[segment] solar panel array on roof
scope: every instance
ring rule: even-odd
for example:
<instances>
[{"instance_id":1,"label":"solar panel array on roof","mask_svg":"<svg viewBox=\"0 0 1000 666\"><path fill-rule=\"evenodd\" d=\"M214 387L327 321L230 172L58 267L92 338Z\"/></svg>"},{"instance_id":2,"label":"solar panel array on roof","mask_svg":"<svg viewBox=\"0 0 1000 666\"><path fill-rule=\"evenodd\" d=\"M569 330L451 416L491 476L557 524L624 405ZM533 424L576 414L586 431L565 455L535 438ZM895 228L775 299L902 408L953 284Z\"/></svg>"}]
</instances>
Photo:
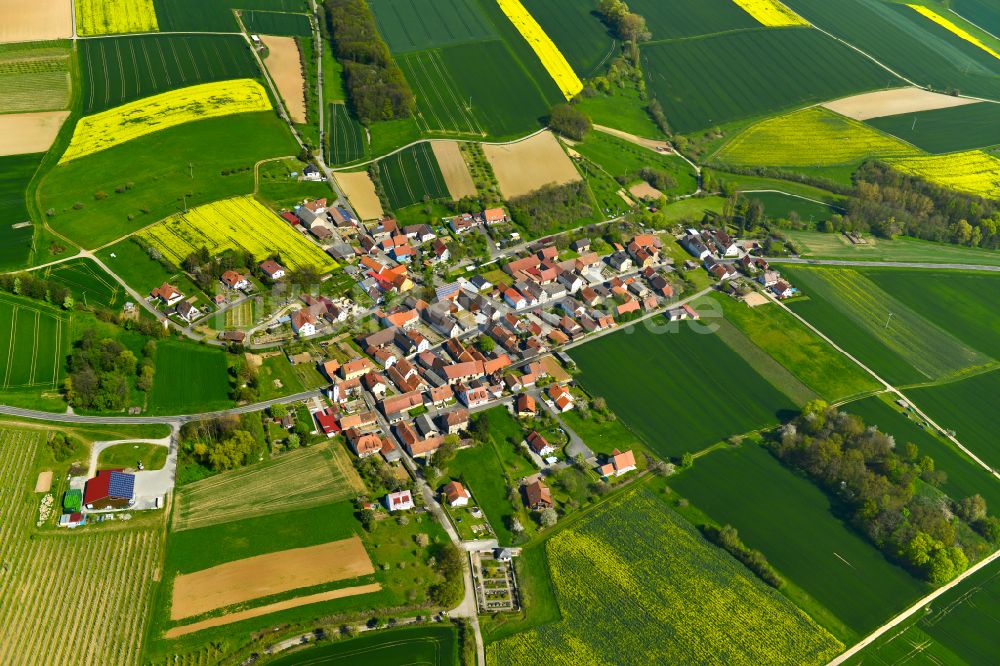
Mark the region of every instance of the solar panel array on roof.
<instances>
[{"instance_id":1,"label":"solar panel array on roof","mask_svg":"<svg viewBox=\"0 0 1000 666\"><path fill-rule=\"evenodd\" d=\"M112 472L110 476L108 496L116 498L132 499L134 490L134 476L120 472Z\"/></svg>"}]
</instances>

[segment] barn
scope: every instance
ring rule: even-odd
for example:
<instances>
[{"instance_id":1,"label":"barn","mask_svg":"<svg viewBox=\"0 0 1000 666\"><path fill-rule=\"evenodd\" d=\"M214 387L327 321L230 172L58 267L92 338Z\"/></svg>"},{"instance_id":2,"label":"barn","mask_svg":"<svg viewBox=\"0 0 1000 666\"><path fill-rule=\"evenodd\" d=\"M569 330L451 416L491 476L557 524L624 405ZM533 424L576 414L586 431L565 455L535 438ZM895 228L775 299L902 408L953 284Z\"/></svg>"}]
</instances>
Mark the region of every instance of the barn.
<instances>
[{"instance_id":1,"label":"barn","mask_svg":"<svg viewBox=\"0 0 1000 666\"><path fill-rule=\"evenodd\" d=\"M87 481L84 493L84 505L89 510L120 509L128 508L134 502L134 476L118 470L101 470L92 478Z\"/></svg>"}]
</instances>

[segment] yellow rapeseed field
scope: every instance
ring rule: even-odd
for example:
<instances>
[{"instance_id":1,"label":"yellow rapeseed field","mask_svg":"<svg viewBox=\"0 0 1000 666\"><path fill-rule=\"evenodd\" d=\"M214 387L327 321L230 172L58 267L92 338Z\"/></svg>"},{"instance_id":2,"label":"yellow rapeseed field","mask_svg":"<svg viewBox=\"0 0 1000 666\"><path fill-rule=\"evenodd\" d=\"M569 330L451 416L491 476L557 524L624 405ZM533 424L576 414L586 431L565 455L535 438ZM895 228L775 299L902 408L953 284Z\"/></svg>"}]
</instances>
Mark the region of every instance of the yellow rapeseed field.
<instances>
[{"instance_id":1,"label":"yellow rapeseed field","mask_svg":"<svg viewBox=\"0 0 1000 666\"><path fill-rule=\"evenodd\" d=\"M805 26L811 24L778 0L732 0L764 26L771 27Z\"/></svg>"},{"instance_id":2,"label":"yellow rapeseed field","mask_svg":"<svg viewBox=\"0 0 1000 666\"><path fill-rule=\"evenodd\" d=\"M571 99L582 90L583 85L563 55L538 23L519 0L496 0L504 13L530 45L567 100Z\"/></svg>"},{"instance_id":3,"label":"yellow rapeseed field","mask_svg":"<svg viewBox=\"0 0 1000 666\"><path fill-rule=\"evenodd\" d=\"M940 15L931 9L922 5L910 4L908 6L917 12L955 35L963 40L972 44L989 54L995 58L1000 59L1000 53L988 46L979 39L947 18Z\"/></svg>"},{"instance_id":4,"label":"yellow rapeseed field","mask_svg":"<svg viewBox=\"0 0 1000 666\"><path fill-rule=\"evenodd\" d=\"M192 121L240 113L271 110L272 106L266 92L260 84L249 78L196 85L148 97L83 118L78 122L69 146L61 158L59 164L115 146L151 133Z\"/></svg>"},{"instance_id":5,"label":"yellow rapeseed field","mask_svg":"<svg viewBox=\"0 0 1000 666\"><path fill-rule=\"evenodd\" d=\"M185 213L178 213L140 232L139 237L154 247L173 263L180 265L189 254L204 246L214 256L228 250L239 250L251 253L257 261L274 254L280 255L282 264L291 269L312 268L321 273L327 272L339 266L324 251L251 196L243 196L223 200L196 207Z\"/></svg>"},{"instance_id":6,"label":"yellow rapeseed field","mask_svg":"<svg viewBox=\"0 0 1000 666\"><path fill-rule=\"evenodd\" d=\"M159 31L153 0L75 0L75 7L77 35L94 35L152 32Z\"/></svg>"},{"instance_id":7,"label":"yellow rapeseed field","mask_svg":"<svg viewBox=\"0 0 1000 666\"><path fill-rule=\"evenodd\" d=\"M916 176L960 192L991 198L1000 198L1000 158L978 150L941 155L919 156L887 160L888 163L901 172Z\"/></svg>"}]
</instances>

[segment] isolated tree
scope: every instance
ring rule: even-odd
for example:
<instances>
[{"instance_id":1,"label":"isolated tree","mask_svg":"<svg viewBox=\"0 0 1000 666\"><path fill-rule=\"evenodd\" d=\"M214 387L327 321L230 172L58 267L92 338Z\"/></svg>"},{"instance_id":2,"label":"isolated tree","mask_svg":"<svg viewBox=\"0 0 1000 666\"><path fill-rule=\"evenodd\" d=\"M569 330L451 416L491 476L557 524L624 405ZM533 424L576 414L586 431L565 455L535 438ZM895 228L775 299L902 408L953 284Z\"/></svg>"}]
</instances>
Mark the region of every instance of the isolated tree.
<instances>
[{"instance_id":1,"label":"isolated tree","mask_svg":"<svg viewBox=\"0 0 1000 666\"><path fill-rule=\"evenodd\" d=\"M288 412L287 406L283 404L275 404L270 407L269 410L271 416L276 419L281 419L287 416Z\"/></svg>"},{"instance_id":2,"label":"isolated tree","mask_svg":"<svg viewBox=\"0 0 1000 666\"><path fill-rule=\"evenodd\" d=\"M548 528L554 526L558 520L558 514L554 508L549 507L542 511L540 517L540 522L543 527Z\"/></svg>"},{"instance_id":3,"label":"isolated tree","mask_svg":"<svg viewBox=\"0 0 1000 666\"><path fill-rule=\"evenodd\" d=\"M487 353L493 352L496 346L496 344L493 338L485 335L478 337L477 346L482 352Z\"/></svg>"},{"instance_id":4,"label":"isolated tree","mask_svg":"<svg viewBox=\"0 0 1000 666\"><path fill-rule=\"evenodd\" d=\"M549 127L558 133L577 141L583 140L587 132L593 128L590 118L576 107L566 104L560 104L551 109L548 123Z\"/></svg>"}]
</instances>

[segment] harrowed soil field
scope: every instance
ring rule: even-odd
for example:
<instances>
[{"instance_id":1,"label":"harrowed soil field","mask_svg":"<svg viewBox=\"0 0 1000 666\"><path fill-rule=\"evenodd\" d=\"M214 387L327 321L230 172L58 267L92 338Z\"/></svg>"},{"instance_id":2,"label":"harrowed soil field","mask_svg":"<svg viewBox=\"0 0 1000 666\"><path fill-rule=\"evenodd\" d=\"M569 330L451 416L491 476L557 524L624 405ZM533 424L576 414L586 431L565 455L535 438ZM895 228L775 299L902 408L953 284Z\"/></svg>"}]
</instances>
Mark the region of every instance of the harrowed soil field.
<instances>
[{"instance_id":1,"label":"harrowed soil field","mask_svg":"<svg viewBox=\"0 0 1000 666\"><path fill-rule=\"evenodd\" d=\"M307 122L307 112L306 108L302 60L296 40L292 37L266 35L260 38L269 51L264 62L275 83L293 122L302 124Z\"/></svg>"},{"instance_id":2,"label":"harrowed soil field","mask_svg":"<svg viewBox=\"0 0 1000 666\"><path fill-rule=\"evenodd\" d=\"M546 131L512 144L483 144L483 150L493 169L502 194L507 199L515 198L537 190L546 185L552 184L559 185L579 181L581 178L575 167L551 132Z\"/></svg>"}]
</instances>

